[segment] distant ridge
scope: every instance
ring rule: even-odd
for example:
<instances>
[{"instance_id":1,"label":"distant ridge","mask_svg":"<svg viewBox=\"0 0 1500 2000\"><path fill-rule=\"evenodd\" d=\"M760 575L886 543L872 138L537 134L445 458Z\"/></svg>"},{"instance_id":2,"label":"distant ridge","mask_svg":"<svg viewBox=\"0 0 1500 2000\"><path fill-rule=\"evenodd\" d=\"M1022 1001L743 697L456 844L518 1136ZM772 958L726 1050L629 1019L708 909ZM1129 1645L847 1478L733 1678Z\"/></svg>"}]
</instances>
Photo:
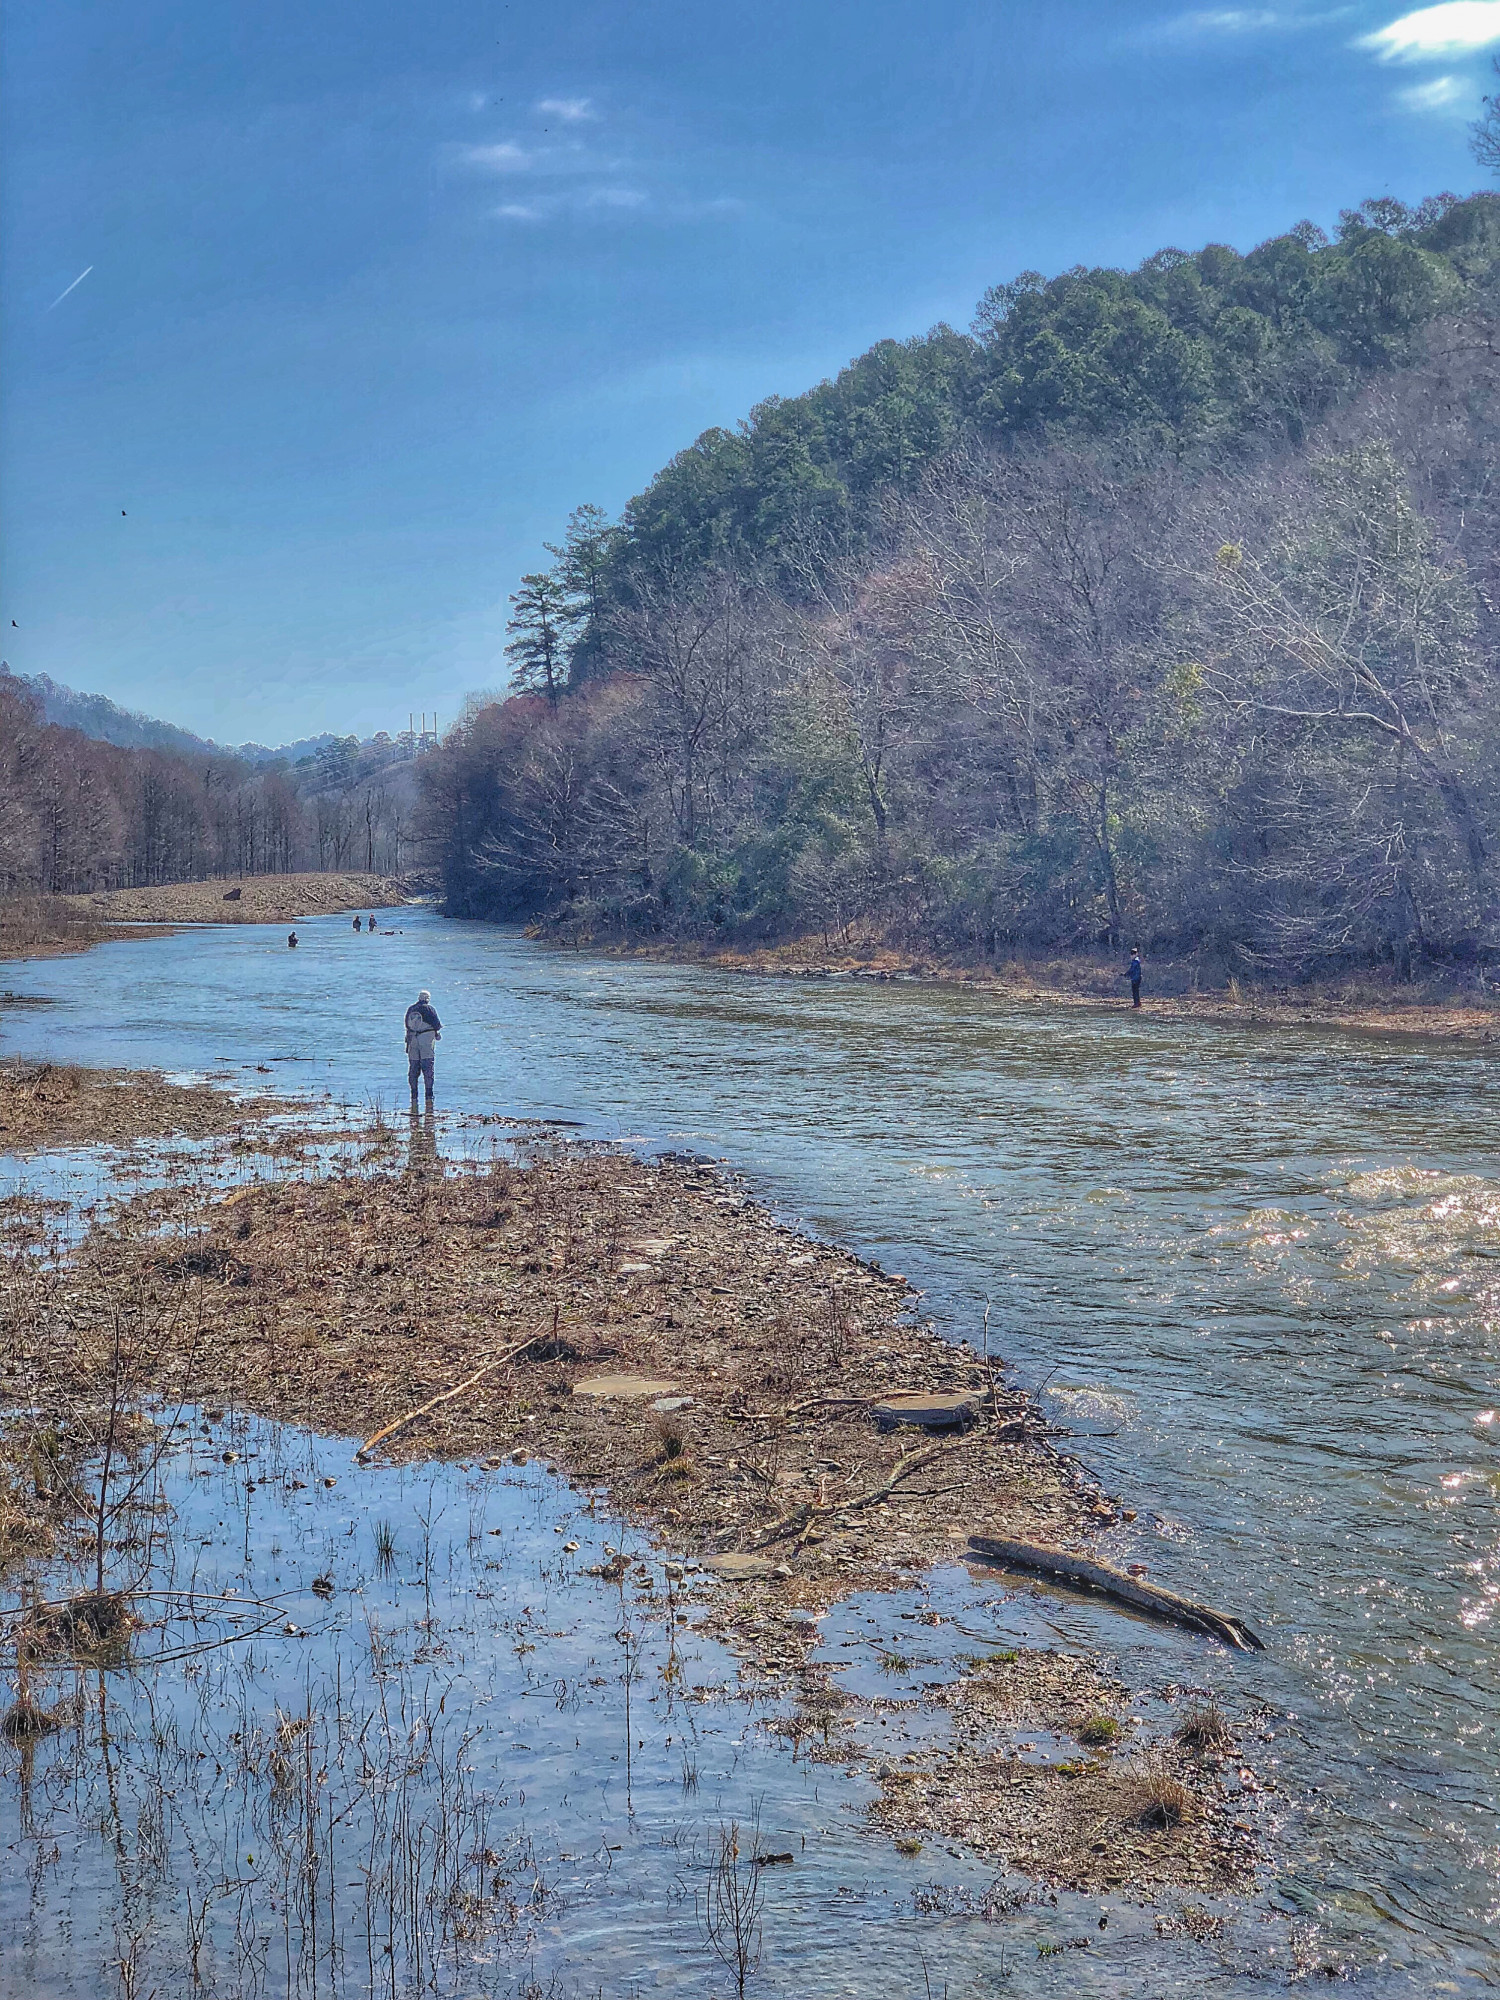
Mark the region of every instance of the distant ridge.
<instances>
[{"instance_id":1,"label":"distant ridge","mask_svg":"<svg viewBox=\"0 0 1500 2000\"><path fill-rule=\"evenodd\" d=\"M255 764L284 759L292 763L339 739L330 732L276 747L250 742L237 745L220 744L139 711L127 709L101 695L79 692L44 675L12 675L7 663L0 661L0 670L30 690L41 702L47 723L76 730L90 738L124 748L147 748L194 755L231 756Z\"/></svg>"}]
</instances>

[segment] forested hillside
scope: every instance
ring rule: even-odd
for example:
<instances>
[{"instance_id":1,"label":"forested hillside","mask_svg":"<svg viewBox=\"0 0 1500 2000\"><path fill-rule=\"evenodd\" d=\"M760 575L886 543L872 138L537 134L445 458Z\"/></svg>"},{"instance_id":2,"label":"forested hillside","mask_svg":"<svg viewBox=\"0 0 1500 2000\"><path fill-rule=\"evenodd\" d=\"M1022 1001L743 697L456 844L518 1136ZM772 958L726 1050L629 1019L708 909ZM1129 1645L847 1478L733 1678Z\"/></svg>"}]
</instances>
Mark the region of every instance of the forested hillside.
<instances>
[{"instance_id":1,"label":"forested hillside","mask_svg":"<svg viewBox=\"0 0 1500 2000\"><path fill-rule=\"evenodd\" d=\"M231 757L248 764L272 763L278 758L294 763L303 756L313 756L336 739L327 733L274 748L253 742L225 746L138 710L126 709L106 697L76 690L44 674L11 676L39 700L44 721L123 748L157 749L190 756ZM0 661L0 677L10 673L7 662Z\"/></svg>"},{"instance_id":2,"label":"forested hillside","mask_svg":"<svg viewBox=\"0 0 1500 2000\"><path fill-rule=\"evenodd\" d=\"M1158 253L1137 270L1026 274L982 299L971 331L882 344L804 397L760 405L736 431L711 431L671 462L615 524L588 507L516 599L513 699L473 709L423 768L427 829L440 850L451 910L645 937L844 935L855 922L926 949L990 953L1132 942L1300 974L1340 961L1462 959L1500 949L1500 669L1497 665L1500 197L1350 210L1334 242L1305 224L1243 256L1222 246Z\"/></svg>"},{"instance_id":3,"label":"forested hillside","mask_svg":"<svg viewBox=\"0 0 1500 2000\"><path fill-rule=\"evenodd\" d=\"M363 746L354 738L329 738L314 756L256 765L209 746L195 752L115 745L46 721L41 697L21 679L0 672L0 896L90 891L228 876L358 868L395 874L410 860L414 785L410 746L379 738Z\"/></svg>"}]
</instances>

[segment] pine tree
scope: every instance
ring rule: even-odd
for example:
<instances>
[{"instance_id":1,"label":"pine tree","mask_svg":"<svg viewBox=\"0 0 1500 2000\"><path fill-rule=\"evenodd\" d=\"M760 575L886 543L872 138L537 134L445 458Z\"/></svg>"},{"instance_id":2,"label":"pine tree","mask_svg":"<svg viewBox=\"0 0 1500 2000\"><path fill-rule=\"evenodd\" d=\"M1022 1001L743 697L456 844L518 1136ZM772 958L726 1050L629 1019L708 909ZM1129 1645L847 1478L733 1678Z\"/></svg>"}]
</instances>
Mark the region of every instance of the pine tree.
<instances>
[{"instance_id":1,"label":"pine tree","mask_svg":"<svg viewBox=\"0 0 1500 2000\"><path fill-rule=\"evenodd\" d=\"M567 589L555 570L523 575L520 590L511 597L513 611L506 630L512 635L504 651L513 664L512 686L521 691L545 693L549 701L555 704L565 682L565 653L577 619Z\"/></svg>"}]
</instances>

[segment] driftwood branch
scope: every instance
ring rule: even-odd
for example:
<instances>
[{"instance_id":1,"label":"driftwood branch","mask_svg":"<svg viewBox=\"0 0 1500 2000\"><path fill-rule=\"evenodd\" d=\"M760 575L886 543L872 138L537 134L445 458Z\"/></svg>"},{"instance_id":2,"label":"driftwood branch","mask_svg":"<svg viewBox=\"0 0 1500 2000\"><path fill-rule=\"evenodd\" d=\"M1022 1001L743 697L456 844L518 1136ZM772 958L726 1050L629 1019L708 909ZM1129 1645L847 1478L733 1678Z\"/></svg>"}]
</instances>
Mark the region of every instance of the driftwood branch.
<instances>
[{"instance_id":1,"label":"driftwood branch","mask_svg":"<svg viewBox=\"0 0 1500 2000\"><path fill-rule=\"evenodd\" d=\"M451 1387L377 1431L355 1452L356 1461L366 1461L377 1445L440 1406L458 1397L541 1339L556 1331L557 1317L555 1313L551 1329L534 1332Z\"/></svg>"},{"instance_id":2,"label":"driftwood branch","mask_svg":"<svg viewBox=\"0 0 1500 2000\"><path fill-rule=\"evenodd\" d=\"M974 1534L967 1543L970 1554L1008 1567L1038 1573L1111 1598L1141 1612L1214 1635L1238 1651L1263 1651L1263 1641L1236 1617L1219 1612L1159 1586L1146 1583L1111 1566L1052 1547Z\"/></svg>"},{"instance_id":3,"label":"driftwood branch","mask_svg":"<svg viewBox=\"0 0 1500 2000\"><path fill-rule=\"evenodd\" d=\"M827 1407L843 1407L860 1409L872 1407L870 1399L859 1397L821 1396L780 1410L760 1411L726 1408L722 1413L726 1420L782 1422L807 1414L816 1409Z\"/></svg>"},{"instance_id":4,"label":"driftwood branch","mask_svg":"<svg viewBox=\"0 0 1500 2000\"><path fill-rule=\"evenodd\" d=\"M884 1501L901 1481L947 1449L949 1440L914 1450L899 1460L885 1480L875 1487L849 1498L823 1503L810 1502L783 1517L748 1545L752 1551L793 1536L800 1537L819 1519L865 1509Z\"/></svg>"}]
</instances>

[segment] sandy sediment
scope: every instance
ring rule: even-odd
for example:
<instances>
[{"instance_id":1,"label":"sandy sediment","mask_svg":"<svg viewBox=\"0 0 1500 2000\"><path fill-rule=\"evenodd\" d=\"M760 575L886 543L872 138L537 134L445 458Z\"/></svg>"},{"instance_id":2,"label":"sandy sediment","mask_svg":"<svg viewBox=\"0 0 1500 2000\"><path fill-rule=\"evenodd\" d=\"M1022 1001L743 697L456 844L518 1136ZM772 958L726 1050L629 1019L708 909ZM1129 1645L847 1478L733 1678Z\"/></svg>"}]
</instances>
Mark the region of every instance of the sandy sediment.
<instances>
[{"instance_id":1,"label":"sandy sediment","mask_svg":"<svg viewBox=\"0 0 1500 2000\"><path fill-rule=\"evenodd\" d=\"M186 923L289 923L314 915L385 909L406 900L399 880L367 873L300 873L182 883L119 890L60 899L82 916L106 923L157 924Z\"/></svg>"},{"instance_id":2,"label":"sandy sediment","mask_svg":"<svg viewBox=\"0 0 1500 2000\"><path fill-rule=\"evenodd\" d=\"M718 1586L703 1596L705 1625L736 1647L751 1685L776 1681L797 1703L787 1726L842 1760L865 1761L849 1729L859 1712L816 1653L818 1617L851 1592L912 1586L977 1531L1086 1549L1123 1511L1053 1446L1038 1413L971 1349L939 1338L906 1281L782 1226L709 1164L547 1144L515 1160L442 1162L428 1125L370 1129L335 1177L247 1185L226 1196L204 1186L157 1189L100 1223L59 1269L19 1236L0 1270L0 1334L8 1401L47 1413L98 1391L113 1330L128 1316L132 1395L222 1403L360 1442L395 1424L376 1456L545 1461ZM1118 1713L1124 1692L1093 1662L1030 1674L1026 1708L1005 1692L1013 1661L938 1695L966 1717L963 1751L884 1774L874 1821L905 1842L939 1832L1052 1882L1231 1887L1246 1875L1250 1850L1215 1771L1124 1719L1072 1767L1028 1765L1014 1738L1036 1713L1066 1731L1083 1710ZM962 1426L946 1432L890 1418L899 1396L963 1403ZM1169 1778L1176 1789L1158 1820L1143 1807L1141 1783Z\"/></svg>"},{"instance_id":3,"label":"sandy sediment","mask_svg":"<svg viewBox=\"0 0 1500 2000\"><path fill-rule=\"evenodd\" d=\"M388 909L407 900L401 882L372 874L302 874L182 883L77 895L12 897L0 901L0 959L41 958L78 953L106 940L157 937L174 924L237 923L292 923L314 915Z\"/></svg>"},{"instance_id":4,"label":"sandy sediment","mask_svg":"<svg viewBox=\"0 0 1500 2000\"><path fill-rule=\"evenodd\" d=\"M235 1095L208 1083L186 1085L167 1081L159 1072L90 1069L81 1066L0 1058L0 1153L17 1154L55 1148L126 1142L172 1136L197 1137L242 1131L249 1122L294 1109L292 1103L263 1094Z\"/></svg>"}]
</instances>

